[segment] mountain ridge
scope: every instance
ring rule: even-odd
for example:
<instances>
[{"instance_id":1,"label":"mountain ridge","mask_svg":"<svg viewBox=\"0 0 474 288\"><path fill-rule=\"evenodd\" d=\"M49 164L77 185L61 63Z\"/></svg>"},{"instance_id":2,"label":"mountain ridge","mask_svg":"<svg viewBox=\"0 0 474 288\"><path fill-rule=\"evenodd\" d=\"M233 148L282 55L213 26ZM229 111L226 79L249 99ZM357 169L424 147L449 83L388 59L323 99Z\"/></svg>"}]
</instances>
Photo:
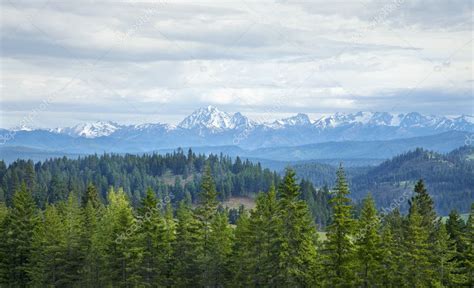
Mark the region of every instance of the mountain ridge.
<instances>
[{"instance_id":1,"label":"mountain ridge","mask_svg":"<svg viewBox=\"0 0 474 288\"><path fill-rule=\"evenodd\" d=\"M299 113L293 116L280 119L270 122L256 122L239 112L232 114L220 110L216 107L210 105L204 108L199 108L186 117L177 125L173 125L159 122L130 125L119 124L112 121L101 121L83 122L71 127L58 127L50 129L35 129L27 127L21 127L17 129L4 129L2 130L21 131L46 130L57 133L62 133L89 138L108 136L119 129L130 128L136 128L154 125L167 125L171 131L178 128L185 129L207 128L211 130L220 131L229 130L239 128L248 128L256 126L262 126L278 128L282 126L301 126L310 125L319 128L334 128L353 124L377 126L410 127L430 126L438 129L447 128L455 130L465 130L465 126L473 125L472 130L474 127L474 115L468 115L448 116L426 115L416 112L403 113L371 112L361 111L353 113L342 113L338 112L312 120L307 114ZM93 132L104 128L104 133L95 133Z\"/></svg>"},{"instance_id":2,"label":"mountain ridge","mask_svg":"<svg viewBox=\"0 0 474 288\"><path fill-rule=\"evenodd\" d=\"M433 135L451 131L461 131L474 133L474 117L466 115L452 117L425 115L415 112L404 114L392 114L385 112L336 113L313 120L303 113L271 122L258 123L238 112L232 114L221 111L212 105L195 111L177 125L162 123L151 123L131 125L124 125L109 121L100 121L89 123L81 123L72 127L48 129L30 129L23 127L19 130L0 129L2 144L9 146L29 146L39 142L43 146L38 148L51 150L47 143L54 142L67 144L72 141L66 137L76 138L73 142L74 146L91 146L100 151L109 149L111 145L119 147L124 152L148 151L156 149L190 146L216 146L235 145L247 149L254 149L270 147L295 146L336 141L368 141L401 139Z\"/></svg>"}]
</instances>

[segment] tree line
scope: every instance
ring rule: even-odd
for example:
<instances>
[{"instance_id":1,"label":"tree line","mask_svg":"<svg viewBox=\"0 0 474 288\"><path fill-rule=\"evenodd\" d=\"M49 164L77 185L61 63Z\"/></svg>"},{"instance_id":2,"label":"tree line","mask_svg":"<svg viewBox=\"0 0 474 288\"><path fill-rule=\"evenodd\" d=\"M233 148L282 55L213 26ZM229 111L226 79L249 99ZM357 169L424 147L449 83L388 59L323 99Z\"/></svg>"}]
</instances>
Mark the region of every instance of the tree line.
<instances>
[{"instance_id":1,"label":"tree line","mask_svg":"<svg viewBox=\"0 0 474 288\"><path fill-rule=\"evenodd\" d=\"M111 186L117 191L121 187L134 208L139 207L149 187L153 190L159 199L169 198L175 208L180 201L185 200L194 204L198 202L201 178L205 166L209 165L214 178L219 200L225 200L234 196L253 197L260 191L268 191L271 186L278 186L281 181L281 176L277 173L264 168L258 163L253 163L248 160L242 160L239 156L234 159L223 155L197 155L190 149L185 153L181 148L172 153L136 155L128 154L124 155L114 154L92 155L71 159L65 157L52 159L35 163L30 160L18 160L8 165L0 160L0 201L4 201L9 207L12 203L13 193L25 182L27 189L31 192L35 202L39 207L44 209L47 205L66 200L71 192L83 196L89 184L93 184L98 192L98 198L105 204L108 200L108 191ZM317 223L322 226L326 225L330 218L329 195L329 190L326 186L316 190L311 182L302 179L301 185L303 198L310 205L311 214ZM237 215L237 210L232 212Z\"/></svg>"},{"instance_id":2,"label":"tree line","mask_svg":"<svg viewBox=\"0 0 474 288\"><path fill-rule=\"evenodd\" d=\"M307 203L301 197L301 189L292 170L288 170L276 189L271 187L268 192L257 194L255 208L249 211L241 208L235 225L229 224L229 211L219 206L218 193L209 165L202 175L197 204L183 198L175 209L168 198L162 199L150 188L137 207L133 209L128 195L121 189L110 188L105 205L95 186L89 185L82 196L72 193L65 199L39 209L26 184L22 184L13 195L11 207L0 205L0 284L11 287L307 287L472 287L474 283L474 204L465 223L454 210L445 223L438 218L433 208L433 202L422 181L418 182L409 201L410 208L407 215L402 215L397 208L382 214L378 212L370 195L364 201L358 218L354 217L354 208L349 197L349 189L342 167L337 171L337 181L331 196L332 220L324 239L318 233Z\"/></svg>"}]
</instances>

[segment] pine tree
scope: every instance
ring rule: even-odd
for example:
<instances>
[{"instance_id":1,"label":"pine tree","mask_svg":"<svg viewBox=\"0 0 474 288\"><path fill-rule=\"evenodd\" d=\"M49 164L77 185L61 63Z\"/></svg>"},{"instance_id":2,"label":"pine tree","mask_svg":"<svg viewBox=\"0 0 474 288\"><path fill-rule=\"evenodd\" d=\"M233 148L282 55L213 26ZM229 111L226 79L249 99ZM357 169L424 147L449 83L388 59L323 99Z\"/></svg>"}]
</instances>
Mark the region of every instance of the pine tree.
<instances>
[{"instance_id":1,"label":"pine tree","mask_svg":"<svg viewBox=\"0 0 474 288\"><path fill-rule=\"evenodd\" d=\"M203 235L202 239L203 243L203 257L200 259L203 271L201 283L205 286L212 281L211 268L213 260L211 254L213 248L210 243L210 236L212 232L212 228L211 225L215 216L216 216L218 202L217 199L217 194L214 181L211 174L211 169L208 164L205 169L204 174L202 177L201 190L199 196L199 205L196 210L196 214L200 221L202 226L201 230Z\"/></svg>"},{"instance_id":2,"label":"pine tree","mask_svg":"<svg viewBox=\"0 0 474 288\"><path fill-rule=\"evenodd\" d=\"M103 268L105 265L103 262L105 258L102 254L102 247L103 243L99 233L100 229L99 225L101 221L101 215L103 215L105 210L102 204L98 199L97 189L90 184L87 189L86 195L83 199L83 209L81 210L83 222L83 228L81 240L81 248L84 252L84 265L81 271L81 286L86 287L93 287L101 284L101 276L104 272Z\"/></svg>"},{"instance_id":3,"label":"pine tree","mask_svg":"<svg viewBox=\"0 0 474 288\"><path fill-rule=\"evenodd\" d=\"M277 281L280 285L292 287L303 287L317 285L314 281L317 275L317 255L316 248L317 236L315 227L312 221L308 207L304 201L300 200L300 194L299 187L296 183L295 174L294 170L288 169L278 191L280 198L278 204L278 214L281 226L279 238L279 280Z\"/></svg>"},{"instance_id":4,"label":"pine tree","mask_svg":"<svg viewBox=\"0 0 474 288\"><path fill-rule=\"evenodd\" d=\"M463 284L467 287L474 287L474 203L472 203L466 227L466 249L464 255L464 259L463 263L464 269L464 278L465 280Z\"/></svg>"},{"instance_id":5,"label":"pine tree","mask_svg":"<svg viewBox=\"0 0 474 288\"><path fill-rule=\"evenodd\" d=\"M9 214L9 210L6 206L4 202L0 202L0 284L5 283L5 279L7 279L8 273L8 267L6 261L3 260L7 259L7 255L8 257L8 252L5 245L7 233L6 220ZM0 165L2 164L0 161Z\"/></svg>"},{"instance_id":6,"label":"pine tree","mask_svg":"<svg viewBox=\"0 0 474 288\"><path fill-rule=\"evenodd\" d=\"M36 228L33 235L33 240L32 263L29 273L31 276L33 286L60 286L62 279L65 275L64 264L65 266L64 249L66 240L65 231L58 210L55 205L49 205L44 212L43 220Z\"/></svg>"},{"instance_id":7,"label":"pine tree","mask_svg":"<svg viewBox=\"0 0 474 288\"><path fill-rule=\"evenodd\" d=\"M408 226L407 235L405 240L406 270L406 276L405 281L414 287L429 287L432 274L430 267L429 233L428 228L423 226L423 217L419 214L419 210L417 206L417 202L413 202L410 208L410 212L408 218Z\"/></svg>"},{"instance_id":8,"label":"pine tree","mask_svg":"<svg viewBox=\"0 0 474 288\"><path fill-rule=\"evenodd\" d=\"M381 238L379 234L380 226L380 220L377 213L374 200L370 194L364 200L359 223L358 232L355 237L358 267L358 278L360 281L362 287L373 287L378 286L381 281L380 277L379 277L382 272L381 259L382 254L381 247Z\"/></svg>"},{"instance_id":9,"label":"pine tree","mask_svg":"<svg viewBox=\"0 0 474 288\"><path fill-rule=\"evenodd\" d=\"M437 222L436 229L435 240L432 260L435 271L436 280L438 285L444 287L453 287L455 282L453 273L456 267L456 261L455 257L456 253L455 248L447 232L445 224L440 221Z\"/></svg>"},{"instance_id":10,"label":"pine tree","mask_svg":"<svg viewBox=\"0 0 474 288\"><path fill-rule=\"evenodd\" d=\"M173 256L174 268L172 272L175 287L191 287L199 284L201 279L202 271L200 264L200 260L203 254L202 237L201 225L199 221L193 214L193 212L188 205L183 202L181 202L177 211L177 221L176 240L174 243Z\"/></svg>"},{"instance_id":11,"label":"pine tree","mask_svg":"<svg viewBox=\"0 0 474 288\"><path fill-rule=\"evenodd\" d=\"M104 215L99 223L101 237L99 241L103 243L101 255L105 256L105 260L106 266L103 272L103 276L106 286L110 285L122 287L136 286L140 284L140 271L139 266L141 261L140 256L142 252L140 248L136 245L136 241L138 226L133 215L132 209L122 189L119 189L116 193L112 188L108 194L109 205L106 207Z\"/></svg>"},{"instance_id":12,"label":"pine tree","mask_svg":"<svg viewBox=\"0 0 474 288\"><path fill-rule=\"evenodd\" d=\"M355 277L354 272L354 245L351 238L353 234L355 226L355 222L352 218L352 209L351 202L348 196L350 192L345 177L344 171L341 165L337 172L337 180L334 195L331 201L333 208L333 212L332 223L328 226L327 233L327 240L324 244L324 273L327 281L326 286L335 287L345 287L354 286Z\"/></svg>"},{"instance_id":13,"label":"pine tree","mask_svg":"<svg viewBox=\"0 0 474 288\"><path fill-rule=\"evenodd\" d=\"M459 213L455 210L450 212L450 213L448 218L446 222L446 229L448 233L450 241L450 245L452 245L455 252L456 252L454 257L452 260L454 267L452 282L460 286L465 284L466 280L466 252L468 248L466 238L466 226Z\"/></svg>"},{"instance_id":14,"label":"pine tree","mask_svg":"<svg viewBox=\"0 0 474 288\"><path fill-rule=\"evenodd\" d=\"M209 165L207 165L203 174L201 182L201 190L199 194L199 206L196 211L198 216L205 225L207 231L206 226L209 226L211 221L215 214L218 206L217 193L215 185L214 180L211 173L211 169Z\"/></svg>"},{"instance_id":15,"label":"pine tree","mask_svg":"<svg viewBox=\"0 0 474 288\"><path fill-rule=\"evenodd\" d=\"M25 181L27 188L28 191L33 194L35 192L36 180L36 175L34 167L34 164L32 160L30 160L26 163L25 174Z\"/></svg>"},{"instance_id":16,"label":"pine tree","mask_svg":"<svg viewBox=\"0 0 474 288\"><path fill-rule=\"evenodd\" d=\"M64 262L63 266L64 274L59 282L61 286L66 286L70 287L75 285L80 282L81 278L80 270L84 266L84 262L86 254L86 251L82 245L84 221L82 212L77 199L74 193L71 193L61 210L61 221L64 231L64 241L63 254Z\"/></svg>"},{"instance_id":17,"label":"pine tree","mask_svg":"<svg viewBox=\"0 0 474 288\"><path fill-rule=\"evenodd\" d=\"M384 217L383 237L382 252L384 265L385 269L383 275L385 286L389 286L396 287L397 285L401 285L406 277L406 266L404 253L405 249L404 242L405 242L406 222L400 213L399 209L397 208Z\"/></svg>"},{"instance_id":18,"label":"pine tree","mask_svg":"<svg viewBox=\"0 0 474 288\"><path fill-rule=\"evenodd\" d=\"M97 209L101 206L101 203L98 192L96 188L93 184L90 183L87 188L86 192L82 200L82 206L85 207L86 207L86 205L90 203L92 207L92 208Z\"/></svg>"},{"instance_id":19,"label":"pine tree","mask_svg":"<svg viewBox=\"0 0 474 288\"><path fill-rule=\"evenodd\" d=\"M213 219L211 225L211 232L209 236L209 245L211 248L209 251L209 259L211 259L208 263L208 277L202 285L206 287L225 287L230 277L230 257L232 250L233 231L232 230L228 223L228 216L226 212L219 212Z\"/></svg>"},{"instance_id":20,"label":"pine tree","mask_svg":"<svg viewBox=\"0 0 474 288\"><path fill-rule=\"evenodd\" d=\"M2 269L2 278L0 283L12 287L26 287L30 281L30 277L28 271L31 266L31 261L33 237L33 232L38 222L37 210L31 194L27 190L26 185L22 184L20 188L13 196L12 203L12 207L5 220L4 227L4 233L1 235L2 239L0 246L1 252L0 254L6 256L0 260Z\"/></svg>"},{"instance_id":21,"label":"pine tree","mask_svg":"<svg viewBox=\"0 0 474 288\"><path fill-rule=\"evenodd\" d=\"M158 232L158 227L162 221L158 205L157 207L158 202L152 189L148 188L145 196L142 201L141 206L138 210L138 220L141 224L138 231L137 243L143 250L141 267L141 282L147 286L151 286L155 283L158 272L158 242L157 238Z\"/></svg>"},{"instance_id":22,"label":"pine tree","mask_svg":"<svg viewBox=\"0 0 474 288\"><path fill-rule=\"evenodd\" d=\"M68 190L66 184L62 178L57 174L53 174L51 181L48 187L49 189L47 197L47 203L51 203L50 204L58 202L62 200L65 200L67 196L69 191Z\"/></svg>"},{"instance_id":23,"label":"pine tree","mask_svg":"<svg viewBox=\"0 0 474 288\"><path fill-rule=\"evenodd\" d=\"M157 263L158 265L157 284L160 286L172 286L173 279L172 275L173 261L173 247L176 240L176 222L173 216L173 211L171 203L167 202L165 207L164 216L159 223L157 233L158 238L157 241L157 252L158 259Z\"/></svg>"},{"instance_id":24,"label":"pine tree","mask_svg":"<svg viewBox=\"0 0 474 288\"><path fill-rule=\"evenodd\" d=\"M467 247L465 242L463 238L464 238L464 233L466 226L459 213L455 210L450 212L450 213L448 218L446 222L446 228L450 238L454 241L458 255L456 258L462 263L462 256Z\"/></svg>"},{"instance_id":25,"label":"pine tree","mask_svg":"<svg viewBox=\"0 0 474 288\"><path fill-rule=\"evenodd\" d=\"M244 287L248 287L252 285L252 279L254 275L254 267L256 255L252 254L254 239L254 234L250 226L250 217L246 210L239 212L239 216L236 222L236 227L234 233L234 240L232 244L231 268L232 272L232 283L238 283Z\"/></svg>"},{"instance_id":26,"label":"pine tree","mask_svg":"<svg viewBox=\"0 0 474 288\"><path fill-rule=\"evenodd\" d=\"M0 225L2 224L7 217L9 211L4 202L0 202Z\"/></svg>"},{"instance_id":27,"label":"pine tree","mask_svg":"<svg viewBox=\"0 0 474 288\"><path fill-rule=\"evenodd\" d=\"M279 208L274 187L271 187L268 193L259 193L256 200L256 208L251 212L250 223L249 254L253 256L249 266L251 286L255 287L270 286L274 286L278 285L279 265L279 246L281 235L281 219L279 216Z\"/></svg>"},{"instance_id":28,"label":"pine tree","mask_svg":"<svg viewBox=\"0 0 474 288\"><path fill-rule=\"evenodd\" d=\"M397 251L397 247L395 238L392 233L389 225L384 225L382 228L382 233L381 237L380 250L381 265L382 269L380 276L380 287L395 287L402 282L397 280L397 276L399 259L399 251Z\"/></svg>"},{"instance_id":29,"label":"pine tree","mask_svg":"<svg viewBox=\"0 0 474 288\"><path fill-rule=\"evenodd\" d=\"M422 226L427 229L431 240L433 240L433 235L435 231L435 222L437 217L434 208L434 204L432 199L428 193L427 189L425 188L423 180L420 179L415 185L414 190L415 196L409 201L410 207L415 203L418 210L418 214L422 217Z\"/></svg>"}]
</instances>

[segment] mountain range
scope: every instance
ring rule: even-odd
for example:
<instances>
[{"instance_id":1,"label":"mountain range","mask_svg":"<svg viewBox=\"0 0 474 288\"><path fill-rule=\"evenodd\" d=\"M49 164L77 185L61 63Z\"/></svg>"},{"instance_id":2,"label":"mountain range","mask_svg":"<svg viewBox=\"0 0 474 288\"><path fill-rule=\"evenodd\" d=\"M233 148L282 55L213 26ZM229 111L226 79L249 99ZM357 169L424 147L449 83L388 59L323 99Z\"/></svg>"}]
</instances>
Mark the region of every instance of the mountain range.
<instances>
[{"instance_id":1,"label":"mountain range","mask_svg":"<svg viewBox=\"0 0 474 288\"><path fill-rule=\"evenodd\" d=\"M403 114L393 114L385 112L377 112L337 113L312 120L305 114L300 113L294 116L267 123L259 123L252 120L238 112L233 114L221 111L212 105L195 111L184 119L177 125L158 123L131 125L124 125L112 122L101 121L90 123L82 123L72 127L45 129L34 129L23 127L19 129L0 129L0 141L3 147L22 147L49 151L75 153L97 153L108 152L127 153L146 152L179 147L202 147L235 146L240 149L253 150L269 148L320 144L328 142L367 141L390 141L400 139L439 135L449 132L459 131L465 134L457 134L459 140L474 132L474 116L464 115L453 117L425 115L415 112ZM460 143L448 148L454 148L464 145Z\"/></svg>"},{"instance_id":2,"label":"mountain range","mask_svg":"<svg viewBox=\"0 0 474 288\"><path fill-rule=\"evenodd\" d=\"M415 112L404 114L393 114L385 112L360 112L347 114L337 113L319 118L313 121L306 114L300 113L294 116L268 123L258 123L239 113L231 114L221 111L215 107L209 106L197 110L183 120L176 126L162 123L133 125L122 125L112 122L101 121L90 123L84 123L71 127L50 129L51 132L78 137L93 138L141 132L147 131L172 133L178 131L192 131L202 136L216 135L231 132L237 137L237 132L245 132L252 135L257 132L266 131L277 134L283 130L299 129L314 133L320 137L309 142L322 142L324 138L333 138L327 140L380 140L433 134L452 130L465 131L474 131L474 117L467 115L452 117L425 115ZM369 128L385 129L395 133L395 135L384 135L382 131L377 131L370 135L364 134L357 137L341 134L353 133L357 130ZM264 143L269 146L275 146L270 143ZM248 137L251 135L240 135Z\"/></svg>"}]
</instances>

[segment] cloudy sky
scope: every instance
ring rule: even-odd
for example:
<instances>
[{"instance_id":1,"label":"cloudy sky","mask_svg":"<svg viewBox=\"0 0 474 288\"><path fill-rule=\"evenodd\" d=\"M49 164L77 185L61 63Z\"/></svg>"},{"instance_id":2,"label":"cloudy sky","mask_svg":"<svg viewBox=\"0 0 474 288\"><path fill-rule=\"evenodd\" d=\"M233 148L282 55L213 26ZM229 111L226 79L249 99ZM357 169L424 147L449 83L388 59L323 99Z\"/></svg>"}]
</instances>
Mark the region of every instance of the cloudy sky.
<instances>
[{"instance_id":1,"label":"cloudy sky","mask_svg":"<svg viewBox=\"0 0 474 288\"><path fill-rule=\"evenodd\" d=\"M373 111L402 112L417 111L422 113L447 115L474 114L473 83L473 11L471 1L461 0L419 1L415 0L361 1L252 1L248 0L224 1L115 1L1 0L1 66L0 127L13 127L25 122L34 127L52 127L72 125L82 121L110 120L122 123L166 122L174 124L200 106L214 105L227 112L239 111L254 118L277 118L300 112L307 113L313 117L332 112Z\"/></svg>"}]
</instances>

